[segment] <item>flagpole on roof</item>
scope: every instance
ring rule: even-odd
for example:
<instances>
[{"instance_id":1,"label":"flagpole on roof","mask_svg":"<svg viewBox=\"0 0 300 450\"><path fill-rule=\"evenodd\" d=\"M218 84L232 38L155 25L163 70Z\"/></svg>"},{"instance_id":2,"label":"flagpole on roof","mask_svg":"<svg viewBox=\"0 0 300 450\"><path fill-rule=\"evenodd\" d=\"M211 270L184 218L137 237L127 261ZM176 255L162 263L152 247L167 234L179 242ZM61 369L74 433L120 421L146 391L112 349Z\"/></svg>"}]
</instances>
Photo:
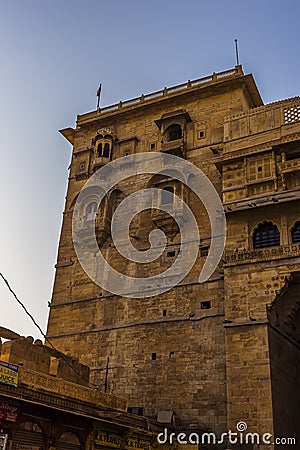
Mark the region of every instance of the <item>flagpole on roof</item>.
<instances>
[{"instance_id":1,"label":"flagpole on roof","mask_svg":"<svg viewBox=\"0 0 300 450\"><path fill-rule=\"evenodd\" d=\"M102 84L101 82L96 93L97 97L98 97L97 104L97 110L101 109L100 108L100 99Z\"/></svg>"},{"instance_id":2,"label":"flagpole on roof","mask_svg":"<svg viewBox=\"0 0 300 450\"><path fill-rule=\"evenodd\" d=\"M235 39L235 45L236 61L236 65L239 66L239 62L238 47L238 41L239 40Z\"/></svg>"}]
</instances>

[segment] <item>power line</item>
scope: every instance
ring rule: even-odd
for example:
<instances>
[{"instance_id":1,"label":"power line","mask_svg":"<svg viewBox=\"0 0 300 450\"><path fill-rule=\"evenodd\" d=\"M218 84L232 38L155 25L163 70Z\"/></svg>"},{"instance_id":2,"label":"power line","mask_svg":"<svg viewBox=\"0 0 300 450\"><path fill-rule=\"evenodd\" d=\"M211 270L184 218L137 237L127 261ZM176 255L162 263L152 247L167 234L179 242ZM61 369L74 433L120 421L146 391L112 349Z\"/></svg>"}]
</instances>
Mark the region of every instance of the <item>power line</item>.
<instances>
[{"instance_id":1,"label":"power line","mask_svg":"<svg viewBox=\"0 0 300 450\"><path fill-rule=\"evenodd\" d=\"M43 331L39 325L31 314L27 309L24 304L20 301L15 293L11 287L8 281L3 275L0 271L0 275L7 286L9 290L12 294L21 307L23 308L25 312L30 318L34 324L38 329L44 338L47 339ZM53 345L49 342L51 346Z\"/></svg>"},{"instance_id":2,"label":"power line","mask_svg":"<svg viewBox=\"0 0 300 450\"><path fill-rule=\"evenodd\" d=\"M15 299L29 317L44 338L47 343L51 346L54 351L58 353L70 368L82 379L86 381L86 380L82 375L82 374L75 369L69 362L68 359L65 354L59 351L52 343L44 333L40 326L32 315L27 309L25 305L23 304L14 291L11 287L8 281L0 271L0 275L9 290ZM99 386L95 384L88 381L88 384L95 388L99 389ZM47 346L44 347L47 349Z\"/></svg>"}]
</instances>

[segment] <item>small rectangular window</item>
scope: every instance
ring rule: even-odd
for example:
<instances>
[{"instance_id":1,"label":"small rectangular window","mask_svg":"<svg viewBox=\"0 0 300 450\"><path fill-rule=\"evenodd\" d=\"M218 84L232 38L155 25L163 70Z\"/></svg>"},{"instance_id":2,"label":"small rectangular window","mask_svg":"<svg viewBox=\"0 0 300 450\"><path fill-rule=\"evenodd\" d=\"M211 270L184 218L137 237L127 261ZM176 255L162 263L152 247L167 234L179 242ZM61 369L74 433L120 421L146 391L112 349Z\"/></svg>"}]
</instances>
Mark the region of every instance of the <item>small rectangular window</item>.
<instances>
[{"instance_id":1,"label":"small rectangular window","mask_svg":"<svg viewBox=\"0 0 300 450\"><path fill-rule=\"evenodd\" d=\"M167 310L164 309L163 311L163 315L165 318L167 314Z\"/></svg>"},{"instance_id":2,"label":"small rectangular window","mask_svg":"<svg viewBox=\"0 0 300 450\"><path fill-rule=\"evenodd\" d=\"M202 139L205 137L205 133L202 129L199 133L199 138Z\"/></svg>"},{"instance_id":3,"label":"small rectangular window","mask_svg":"<svg viewBox=\"0 0 300 450\"><path fill-rule=\"evenodd\" d=\"M128 407L127 410L127 412L132 414L139 415L143 415L144 409L143 407Z\"/></svg>"},{"instance_id":4,"label":"small rectangular window","mask_svg":"<svg viewBox=\"0 0 300 450\"><path fill-rule=\"evenodd\" d=\"M156 353L152 353L152 360L156 360L157 358L157 357Z\"/></svg>"},{"instance_id":5,"label":"small rectangular window","mask_svg":"<svg viewBox=\"0 0 300 450\"><path fill-rule=\"evenodd\" d=\"M167 257L175 257L176 252L174 251L171 251L167 252Z\"/></svg>"},{"instance_id":6,"label":"small rectangular window","mask_svg":"<svg viewBox=\"0 0 300 450\"><path fill-rule=\"evenodd\" d=\"M156 147L156 143L151 143L150 145L150 149L155 149Z\"/></svg>"},{"instance_id":7,"label":"small rectangular window","mask_svg":"<svg viewBox=\"0 0 300 450\"><path fill-rule=\"evenodd\" d=\"M201 303L201 309L211 309L211 301L204 301L202 302Z\"/></svg>"},{"instance_id":8,"label":"small rectangular window","mask_svg":"<svg viewBox=\"0 0 300 450\"><path fill-rule=\"evenodd\" d=\"M204 246L200 248L200 255L201 257L209 255L208 254L209 250L209 246Z\"/></svg>"},{"instance_id":9,"label":"small rectangular window","mask_svg":"<svg viewBox=\"0 0 300 450\"><path fill-rule=\"evenodd\" d=\"M169 358L173 358L173 357L175 353L174 351L170 351L169 356Z\"/></svg>"}]
</instances>

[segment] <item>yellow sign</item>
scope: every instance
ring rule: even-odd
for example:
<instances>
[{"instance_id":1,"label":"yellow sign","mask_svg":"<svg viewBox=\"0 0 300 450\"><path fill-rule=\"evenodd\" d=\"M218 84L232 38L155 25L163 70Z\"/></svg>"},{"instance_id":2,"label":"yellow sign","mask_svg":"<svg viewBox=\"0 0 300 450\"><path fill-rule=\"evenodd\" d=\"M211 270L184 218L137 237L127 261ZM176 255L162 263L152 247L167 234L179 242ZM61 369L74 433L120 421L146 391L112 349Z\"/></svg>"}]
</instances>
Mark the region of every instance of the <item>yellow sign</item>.
<instances>
[{"instance_id":1,"label":"yellow sign","mask_svg":"<svg viewBox=\"0 0 300 450\"><path fill-rule=\"evenodd\" d=\"M97 430L95 438L95 443L99 445L110 447L119 448L121 444L121 439L118 435L108 432ZM142 439L136 437L132 437L127 439L125 448L129 450L150 450L150 443Z\"/></svg>"},{"instance_id":2,"label":"yellow sign","mask_svg":"<svg viewBox=\"0 0 300 450\"><path fill-rule=\"evenodd\" d=\"M121 440L120 436L107 432L103 432L99 430L98 429L96 435L95 439L96 443L102 445L113 447L120 447Z\"/></svg>"},{"instance_id":3,"label":"yellow sign","mask_svg":"<svg viewBox=\"0 0 300 450\"><path fill-rule=\"evenodd\" d=\"M18 385L18 366L11 364L6 362L0 361L0 383L11 385L17 387Z\"/></svg>"}]
</instances>

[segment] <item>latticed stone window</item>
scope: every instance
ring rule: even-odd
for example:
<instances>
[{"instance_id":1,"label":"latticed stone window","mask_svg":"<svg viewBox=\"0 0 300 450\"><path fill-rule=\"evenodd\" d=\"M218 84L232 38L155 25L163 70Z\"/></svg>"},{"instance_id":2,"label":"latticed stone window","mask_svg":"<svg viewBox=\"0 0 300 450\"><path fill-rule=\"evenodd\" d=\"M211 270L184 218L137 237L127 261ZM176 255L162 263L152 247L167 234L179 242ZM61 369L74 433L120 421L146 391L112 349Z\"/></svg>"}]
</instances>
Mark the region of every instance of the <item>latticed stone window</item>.
<instances>
[{"instance_id":1,"label":"latticed stone window","mask_svg":"<svg viewBox=\"0 0 300 450\"><path fill-rule=\"evenodd\" d=\"M300 121L300 105L295 105L297 106L293 106L286 108L284 108L284 123L286 124L298 121Z\"/></svg>"},{"instance_id":2,"label":"latticed stone window","mask_svg":"<svg viewBox=\"0 0 300 450\"><path fill-rule=\"evenodd\" d=\"M258 225L254 232L253 239L253 245L254 249L266 248L267 247L280 246L280 233L276 225L271 222L266 222Z\"/></svg>"},{"instance_id":3,"label":"latticed stone window","mask_svg":"<svg viewBox=\"0 0 300 450\"><path fill-rule=\"evenodd\" d=\"M268 156L265 157L256 159L252 159L248 161L248 175L249 181L255 181L260 179L264 179L269 177L272 175L271 164L271 158Z\"/></svg>"}]
</instances>

